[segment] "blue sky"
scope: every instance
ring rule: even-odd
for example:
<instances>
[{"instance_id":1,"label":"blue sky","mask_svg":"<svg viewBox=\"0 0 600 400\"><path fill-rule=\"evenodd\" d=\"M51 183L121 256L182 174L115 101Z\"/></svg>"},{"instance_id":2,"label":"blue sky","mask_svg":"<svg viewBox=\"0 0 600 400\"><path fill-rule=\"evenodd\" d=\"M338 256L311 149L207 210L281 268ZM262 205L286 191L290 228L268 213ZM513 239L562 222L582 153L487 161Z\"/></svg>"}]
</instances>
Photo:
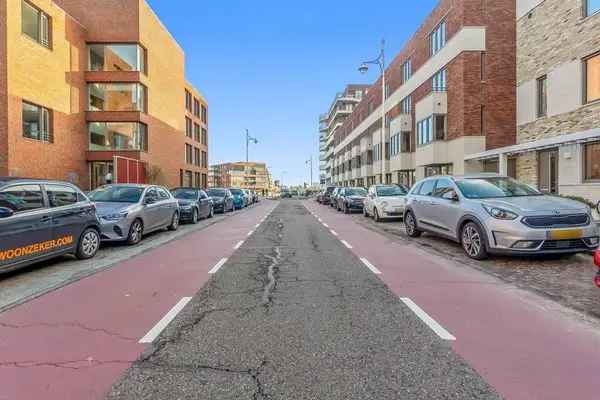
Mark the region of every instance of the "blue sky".
<instances>
[{"instance_id":1,"label":"blue sky","mask_svg":"<svg viewBox=\"0 0 600 400\"><path fill-rule=\"evenodd\" d=\"M381 37L385 38L388 62L395 56L435 5L438 0L360 2L352 0L305 1L288 2L265 0L253 1L147 0L170 31L185 50L187 59L186 76L205 96L209 103L209 163L245 160L245 128L260 141L258 145L250 145L250 160L267 162L275 180L282 178L286 185L309 182L310 170L305 162L313 155L313 180L318 181L318 115L327 111L336 92L342 90L347 83L373 83L378 76L374 69L363 77L356 70L361 61L376 57Z\"/></svg>"}]
</instances>

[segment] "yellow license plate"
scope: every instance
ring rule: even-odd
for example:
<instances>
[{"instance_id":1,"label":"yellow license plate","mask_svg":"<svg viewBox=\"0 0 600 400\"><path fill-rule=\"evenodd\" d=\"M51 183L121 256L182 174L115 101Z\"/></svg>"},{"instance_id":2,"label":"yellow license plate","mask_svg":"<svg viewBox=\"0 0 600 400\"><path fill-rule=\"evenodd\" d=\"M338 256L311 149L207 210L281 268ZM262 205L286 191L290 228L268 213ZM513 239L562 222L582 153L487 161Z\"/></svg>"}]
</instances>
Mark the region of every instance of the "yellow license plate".
<instances>
[{"instance_id":1,"label":"yellow license plate","mask_svg":"<svg viewBox=\"0 0 600 400\"><path fill-rule=\"evenodd\" d=\"M549 239L554 240L562 240L577 239L582 237L583 235L583 230L581 229L568 229L566 230L557 230L549 231Z\"/></svg>"}]
</instances>

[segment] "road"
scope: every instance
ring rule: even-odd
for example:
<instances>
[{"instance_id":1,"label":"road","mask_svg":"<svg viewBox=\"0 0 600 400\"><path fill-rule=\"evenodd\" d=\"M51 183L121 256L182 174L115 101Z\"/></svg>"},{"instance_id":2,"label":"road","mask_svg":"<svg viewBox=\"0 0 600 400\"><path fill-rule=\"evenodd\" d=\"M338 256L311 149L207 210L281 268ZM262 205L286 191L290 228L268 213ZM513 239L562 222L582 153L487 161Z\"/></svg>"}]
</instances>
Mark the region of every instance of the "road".
<instances>
[{"instance_id":1,"label":"road","mask_svg":"<svg viewBox=\"0 0 600 400\"><path fill-rule=\"evenodd\" d=\"M600 390L600 326L597 320L454 259L407 241L398 241L357 220L310 201L287 200L279 202L265 201L242 213L190 231L175 239L149 248L86 277L60 287L0 314L0 399L377 399L596 399Z\"/></svg>"}]
</instances>

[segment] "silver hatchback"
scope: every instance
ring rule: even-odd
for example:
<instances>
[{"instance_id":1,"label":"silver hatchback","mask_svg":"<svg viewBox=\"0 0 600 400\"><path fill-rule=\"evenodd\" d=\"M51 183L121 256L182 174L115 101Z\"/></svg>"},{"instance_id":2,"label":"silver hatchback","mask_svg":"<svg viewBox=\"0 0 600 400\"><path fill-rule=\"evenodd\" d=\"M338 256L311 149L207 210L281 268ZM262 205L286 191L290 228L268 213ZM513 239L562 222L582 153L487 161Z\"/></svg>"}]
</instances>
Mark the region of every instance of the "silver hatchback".
<instances>
[{"instance_id":1,"label":"silver hatchback","mask_svg":"<svg viewBox=\"0 0 600 400\"><path fill-rule=\"evenodd\" d=\"M561 197L544 195L535 189L508 177L494 174L482 174L461 177L441 176L428 178L416 184L408 195L404 217L406 231L409 236L416 237L425 231L444 236L460 243L468 256L475 259L484 259L489 254L520 254L573 253L596 250L599 244L599 228L593 220L590 208L585 204Z\"/></svg>"},{"instance_id":2,"label":"silver hatchback","mask_svg":"<svg viewBox=\"0 0 600 400\"><path fill-rule=\"evenodd\" d=\"M113 184L103 186L90 193L89 197L96 205L97 212L101 225L101 237L103 241L125 241L129 244L136 244L141 240L143 235L157 230L167 228L175 231L179 225L180 212L178 202L167 189L159 186L132 184Z\"/></svg>"}]
</instances>

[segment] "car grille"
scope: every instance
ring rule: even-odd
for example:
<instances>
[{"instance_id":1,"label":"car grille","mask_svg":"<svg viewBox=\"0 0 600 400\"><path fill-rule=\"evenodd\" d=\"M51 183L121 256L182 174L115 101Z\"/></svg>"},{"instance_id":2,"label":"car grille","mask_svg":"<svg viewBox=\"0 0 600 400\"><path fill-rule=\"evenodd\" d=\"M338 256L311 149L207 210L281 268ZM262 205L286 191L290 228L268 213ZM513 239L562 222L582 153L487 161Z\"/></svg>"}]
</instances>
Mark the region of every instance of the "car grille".
<instances>
[{"instance_id":1,"label":"car grille","mask_svg":"<svg viewBox=\"0 0 600 400\"><path fill-rule=\"evenodd\" d=\"M589 216L586 214L575 214L571 215L547 216L536 216L526 217L521 220L526 225L533 228L556 228L577 226L581 226L589 224Z\"/></svg>"},{"instance_id":2,"label":"car grille","mask_svg":"<svg viewBox=\"0 0 600 400\"><path fill-rule=\"evenodd\" d=\"M588 249L588 247L582 239L575 239L571 240L549 240L545 241L540 250L553 250L576 249Z\"/></svg>"}]
</instances>

